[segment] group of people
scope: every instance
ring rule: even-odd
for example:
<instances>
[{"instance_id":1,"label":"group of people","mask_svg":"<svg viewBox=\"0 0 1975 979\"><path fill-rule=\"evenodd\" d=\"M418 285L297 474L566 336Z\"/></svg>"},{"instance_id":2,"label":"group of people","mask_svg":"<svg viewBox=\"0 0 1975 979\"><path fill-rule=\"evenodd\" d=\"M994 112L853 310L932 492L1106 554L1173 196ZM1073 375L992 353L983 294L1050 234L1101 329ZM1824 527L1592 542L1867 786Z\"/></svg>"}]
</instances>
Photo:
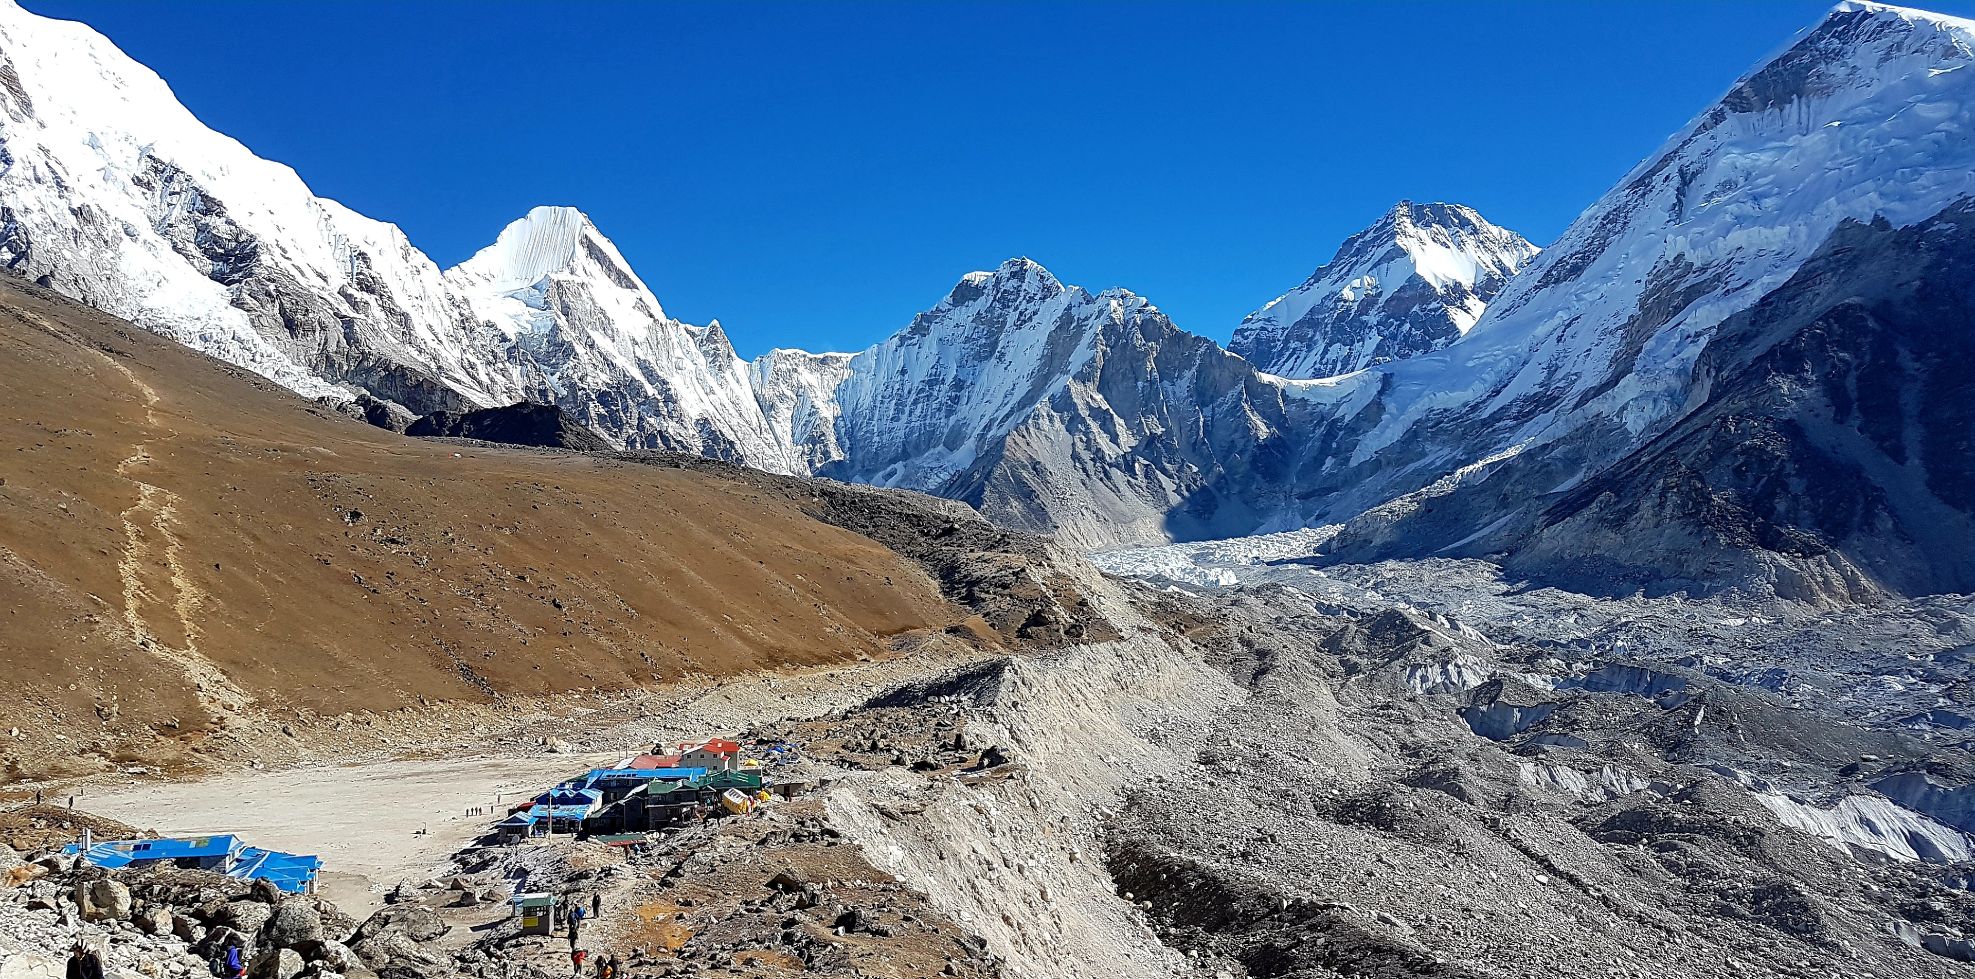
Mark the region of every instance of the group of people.
<instances>
[{"instance_id":1,"label":"group of people","mask_svg":"<svg viewBox=\"0 0 1975 979\"><path fill-rule=\"evenodd\" d=\"M581 977L589 952L579 947L579 934L586 917L585 909L579 901L570 910L567 926L573 976ZM607 958L599 956L595 964L596 974L599 979L617 979L621 974L621 962L615 956ZM601 915L602 893L592 893L589 905L589 918Z\"/></svg>"},{"instance_id":2,"label":"group of people","mask_svg":"<svg viewBox=\"0 0 1975 979\"><path fill-rule=\"evenodd\" d=\"M595 979L621 979L623 974L621 959L615 955L607 956L598 955L595 962ZM571 951L572 975L579 978L583 976L585 962L589 959L587 951L579 948Z\"/></svg>"}]
</instances>

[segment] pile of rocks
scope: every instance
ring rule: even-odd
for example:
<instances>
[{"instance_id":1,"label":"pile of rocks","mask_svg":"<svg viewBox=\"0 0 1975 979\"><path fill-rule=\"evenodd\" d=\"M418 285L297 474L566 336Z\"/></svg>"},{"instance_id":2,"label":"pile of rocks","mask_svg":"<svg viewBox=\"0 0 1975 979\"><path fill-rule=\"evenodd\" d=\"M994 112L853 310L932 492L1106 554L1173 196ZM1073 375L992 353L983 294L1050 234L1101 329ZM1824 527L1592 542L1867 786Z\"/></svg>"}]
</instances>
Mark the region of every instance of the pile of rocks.
<instances>
[{"instance_id":1,"label":"pile of rocks","mask_svg":"<svg viewBox=\"0 0 1975 979\"><path fill-rule=\"evenodd\" d=\"M109 966L152 977L208 975L210 961L237 946L255 979L338 979L375 975L340 936L368 937L351 918L315 896L286 894L267 881L243 881L208 872L173 868L113 871L85 865L56 852L24 857L0 845L0 869L20 884L0 898L0 942L12 937L19 949L58 954L82 937L103 945Z\"/></svg>"}]
</instances>

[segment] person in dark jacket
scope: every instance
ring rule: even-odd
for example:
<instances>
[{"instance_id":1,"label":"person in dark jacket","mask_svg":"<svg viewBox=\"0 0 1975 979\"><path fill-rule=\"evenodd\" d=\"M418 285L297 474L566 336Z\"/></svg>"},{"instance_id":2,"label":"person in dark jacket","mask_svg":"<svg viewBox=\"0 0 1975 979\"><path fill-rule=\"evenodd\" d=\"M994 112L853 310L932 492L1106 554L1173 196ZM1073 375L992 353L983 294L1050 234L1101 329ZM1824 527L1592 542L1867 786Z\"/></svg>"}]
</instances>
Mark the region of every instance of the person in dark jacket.
<instances>
[{"instance_id":1,"label":"person in dark jacket","mask_svg":"<svg viewBox=\"0 0 1975 979\"><path fill-rule=\"evenodd\" d=\"M71 956L67 962L66 979L104 979L104 972L100 956L79 941L73 948Z\"/></svg>"}]
</instances>

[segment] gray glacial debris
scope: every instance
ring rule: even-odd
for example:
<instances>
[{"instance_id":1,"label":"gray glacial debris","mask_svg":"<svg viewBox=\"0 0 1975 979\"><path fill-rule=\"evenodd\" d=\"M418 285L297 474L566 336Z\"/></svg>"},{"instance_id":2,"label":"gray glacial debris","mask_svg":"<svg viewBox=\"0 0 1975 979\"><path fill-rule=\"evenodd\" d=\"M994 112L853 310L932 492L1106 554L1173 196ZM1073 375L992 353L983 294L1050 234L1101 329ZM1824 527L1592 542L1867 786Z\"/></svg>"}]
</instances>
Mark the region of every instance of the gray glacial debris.
<instances>
[{"instance_id":1,"label":"gray glacial debris","mask_svg":"<svg viewBox=\"0 0 1975 979\"><path fill-rule=\"evenodd\" d=\"M1505 741L1547 720L1556 709L1556 704L1546 699L1535 699L1521 704L1503 681L1495 681L1477 692L1474 703L1461 709L1460 717L1476 735L1497 741ZM1522 692L1527 696L1526 687Z\"/></svg>"},{"instance_id":2,"label":"gray glacial debris","mask_svg":"<svg viewBox=\"0 0 1975 979\"><path fill-rule=\"evenodd\" d=\"M1813 855L1759 795L1682 759L1730 753L1759 768L1772 747L1761 713L1705 687L1742 734L1697 717L1697 701L1666 708L1650 699L1674 671L1568 671L1554 690L1498 679L1467 693L1414 693L1395 670L1416 641L1398 632L1351 627L1349 610L1320 611L1297 589L1263 587L1215 594L1200 619L1224 624L1192 635L1253 692L1214 720L1211 742L1238 746L1239 765L1209 765L1181 781L1148 785L1132 795L1113 829L1111 865L1123 888L1153 901L1152 918L1164 939L1209 961L1232 959L1248 968L1328 974L1454 975L1486 967L1485 974L1604 976L1632 971L1626 950L1667 928L1689 937L1650 963L1657 975L1714 976L1731 957L1745 975L1797 975L1830 960L1829 947L1841 940L1879 972L1948 976L1951 963L1886 931L1886 920L1912 921L1911 893L1941 894L1925 862L1885 862L1883 849L1822 847ZM1569 716L1586 739L1574 744L1496 743L1473 736L1455 714L1461 702L1494 684L1562 701L1555 719ZM1876 797L1878 803L1846 813L1895 819L1920 836L1880 835L1872 843L1911 842L1921 860L1955 860L1959 834ZM1503 675L1544 669L1545 651L1494 632L1487 643L1465 640L1460 652ZM1955 923L1928 921L1919 930L1952 939L1975 904L1956 894L1941 905ZM1801 762L1778 773L1818 781L1820 771ZM1834 779L1848 756L1834 752L1822 770ZM1555 930L1559 914L1577 924Z\"/></svg>"}]
</instances>

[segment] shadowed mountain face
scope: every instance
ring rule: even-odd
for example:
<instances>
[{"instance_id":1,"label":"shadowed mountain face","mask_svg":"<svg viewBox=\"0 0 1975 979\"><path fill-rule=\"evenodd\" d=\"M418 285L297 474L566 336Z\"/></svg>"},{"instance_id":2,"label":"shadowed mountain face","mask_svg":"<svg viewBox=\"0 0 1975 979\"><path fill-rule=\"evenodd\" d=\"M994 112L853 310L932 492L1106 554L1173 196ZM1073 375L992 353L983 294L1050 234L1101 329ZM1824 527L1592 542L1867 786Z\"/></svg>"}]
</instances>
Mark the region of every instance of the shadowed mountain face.
<instances>
[{"instance_id":1,"label":"shadowed mountain face","mask_svg":"<svg viewBox=\"0 0 1975 979\"><path fill-rule=\"evenodd\" d=\"M1328 549L1331 560L1349 560L1435 548L1442 555L1493 556L1520 573L1580 590L1712 591L1727 585L1807 601L1853 601L1886 595L1975 590L1975 388L1966 369L1975 350L1975 206L1967 202L1907 229L1879 222L1843 226L1784 285L1724 323L1695 363L1694 400L1663 431L1591 477L1551 492L1590 456L1586 435L1574 434L1526 451L1484 478L1352 521Z\"/></svg>"},{"instance_id":2,"label":"shadowed mountain face","mask_svg":"<svg viewBox=\"0 0 1975 979\"><path fill-rule=\"evenodd\" d=\"M608 450L610 446L605 439L580 424L565 411L557 406L522 402L508 406L464 412L435 412L406 427L405 434L420 437L455 437L507 444L592 451Z\"/></svg>"},{"instance_id":3,"label":"shadowed mountain face","mask_svg":"<svg viewBox=\"0 0 1975 979\"><path fill-rule=\"evenodd\" d=\"M1723 325L1697 364L1697 386L1706 398L1666 431L1605 472L1551 501L1510 553L1519 569L1567 574L1577 567L1644 584L1764 580L1785 598L1855 598L1897 593L1975 590L1975 379L1975 206L1965 202L1934 219L1900 230L1881 222L1843 227L1787 284Z\"/></svg>"}]
</instances>

